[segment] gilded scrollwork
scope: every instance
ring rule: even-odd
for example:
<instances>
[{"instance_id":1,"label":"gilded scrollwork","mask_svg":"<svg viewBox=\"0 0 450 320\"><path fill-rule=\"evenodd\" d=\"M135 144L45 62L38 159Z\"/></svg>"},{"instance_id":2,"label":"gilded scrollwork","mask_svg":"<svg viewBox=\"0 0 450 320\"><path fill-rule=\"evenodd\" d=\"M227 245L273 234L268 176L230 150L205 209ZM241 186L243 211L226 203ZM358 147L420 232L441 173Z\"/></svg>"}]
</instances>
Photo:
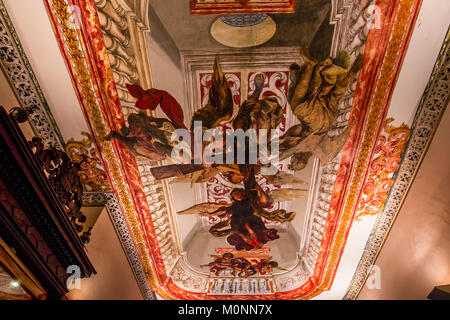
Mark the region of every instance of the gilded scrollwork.
<instances>
[{"instance_id":1,"label":"gilded scrollwork","mask_svg":"<svg viewBox=\"0 0 450 320\"><path fill-rule=\"evenodd\" d=\"M66 144L65 150L67 154L73 162L80 163L81 170L80 170L79 174L81 181L88 191L95 192L110 192L111 190L106 172L104 170L101 165L99 152L93 145L92 137L89 133L84 132L80 133L87 138L77 141L71 138Z\"/></svg>"},{"instance_id":2,"label":"gilded scrollwork","mask_svg":"<svg viewBox=\"0 0 450 320\"><path fill-rule=\"evenodd\" d=\"M399 168L401 156L404 151L405 146L412 132L406 124L396 127L389 125L394 119L390 118L385 120L383 133L380 136L374 151L377 155L371 162L368 169L368 178L364 184L362 190L362 195L357 208L356 220L360 220L362 216L371 215L376 215L384 209L384 203L388 196L388 192L394 182L393 175Z\"/></svg>"}]
</instances>

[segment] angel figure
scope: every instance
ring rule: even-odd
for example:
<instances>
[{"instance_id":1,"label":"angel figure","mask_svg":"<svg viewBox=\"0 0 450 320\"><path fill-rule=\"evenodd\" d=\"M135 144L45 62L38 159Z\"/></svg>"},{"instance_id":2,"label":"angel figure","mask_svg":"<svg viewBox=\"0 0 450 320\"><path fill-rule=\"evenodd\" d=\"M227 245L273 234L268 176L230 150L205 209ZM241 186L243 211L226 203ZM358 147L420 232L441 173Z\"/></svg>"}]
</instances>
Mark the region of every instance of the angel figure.
<instances>
[{"instance_id":1,"label":"angel figure","mask_svg":"<svg viewBox=\"0 0 450 320\"><path fill-rule=\"evenodd\" d=\"M352 128L345 130L337 137L329 137L327 133L335 122L340 101L364 63L362 55L358 56L351 68L349 55L345 52L341 52L336 59L329 58L317 63L304 49L302 56L304 63L301 68L297 65L291 65L291 79L293 84L290 89L289 100L292 112L301 123L290 128L280 140L280 161L292 156L290 170L300 170L304 168L310 156L317 153L324 162L331 160L343 146Z\"/></svg>"},{"instance_id":2,"label":"angel figure","mask_svg":"<svg viewBox=\"0 0 450 320\"><path fill-rule=\"evenodd\" d=\"M142 156L154 161L158 161L163 160L171 156L172 149L175 145L175 143L171 141L172 134L176 127L173 122L162 118L152 118L141 112L142 113L133 113L128 116L129 127L125 126L121 128L120 133L116 131L112 131L103 138L108 141L114 138L122 143L136 156Z\"/></svg>"},{"instance_id":3,"label":"angel figure","mask_svg":"<svg viewBox=\"0 0 450 320\"><path fill-rule=\"evenodd\" d=\"M149 117L143 112L130 114L128 118L129 126L122 127L120 132L112 131L103 138L107 140L115 139L121 141L133 154L157 161L171 159L173 149L179 141L172 141L172 135L176 129L185 128L183 112L181 107L174 97L162 90L154 89L145 90L138 85L128 85L127 88L133 97L137 98L136 107L142 110L154 110L159 106L169 119ZM233 103L231 91L228 86L226 78L221 68L218 56L214 65L213 85L209 93L210 101L206 106L195 113L192 120L192 128L195 121L201 121L206 129L212 128L229 119L233 113ZM158 171L162 177L157 176L158 179L173 177L180 177L202 171L202 174L196 174L195 179L202 181L216 175L219 171L208 166L195 166L181 168L176 165L163 167ZM193 141L191 131L191 143Z\"/></svg>"},{"instance_id":4,"label":"angel figure","mask_svg":"<svg viewBox=\"0 0 450 320\"><path fill-rule=\"evenodd\" d=\"M138 113L133 113L128 116L128 121L129 125L121 128L119 132L113 130L103 138L108 141L115 139L120 141L136 156L142 156L154 161L158 161L167 159L171 157L172 150L176 143L171 140L172 135L175 130L181 128L186 129L184 122L184 115L181 107L175 98L165 91L153 88L145 90L138 85L125 84L132 96L137 99L135 106L142 111ZM150 110L154 111L159 106L169 119L148 116L143 110Z\"/></svg>"},{"instance_id":5,"label":"angel figure","mask_svg":"<svg viewBox=\"0 0 450 320\"><path fill-rule=\"evenodd\" d=\"M192 118L191 125L191 131L194 131L194 122L201 122L204 129L211 129L217 127L223 122L230 120L233 114L234 109L233 96L228 84L226 77L222 69L219 56L216 56L213 69L212 86L209 92L209 101L206 106L195 112Z\"/></svg>"},{"instance_id":6,"label":"angel figure","mask_svg":"<svg viewBox=\"0 0 450 320\"><path fill-rule=\"evenodd\" d=\"M210 272L214 275L219 276L222 271L227 270L233 270L232 264L232 260L235 256L231 253L225 253L221 256L210 255L216 260L205 265L201 265L200 267L206 267L210 268Z\"/></svg>"},{"instance_id":7,"label":"angel figure","mask_svg":"<svg viewBox=\"0 0 450 320\"><path fill-rule=\"evenodd\" d=\"M275 194L266 195L257 185L254 190L247 190L239 188L233 189L231 193L232 203L228 204L223 204L207 203L199 204L178 213L179 214L198 214L206 216L217 216L225 219L210 228L210 233L217 237L227 236L227 241L230 245L234 245L237 250L250 250L256 248L261 248L265 243L279 238L275 229L267 229L261 217L274 221L285 222L291 221L294 217L296 213L287 213L283 210L278 210L274 212L268 212L264 210L274 201L278 200ZM305 190L300 190L290 189L292 196L298 197L300 194L305 195Z\"/></svg>"},{"instance_id":8,"label":"angel figure","mask_svg":"<svg viewBox=\"0 0 450 320\"><path fill-rule=\"evenodd\" d=\"M287 271L288 270L279 266L278 262L272 260L271 261L272 257L267 258L269 259L261 259L258 263L254 265L255 268L259 274L263 275L267 273L270 273L274 270L272 269L277 269L285 271Z\"/></svg>"},{"instance_id":9,"label":"angel figure","mask_svg":"<svg viewBox=\"0 0 450 320\"><path fill-rule=\"evenodd\" d=\"M284 119L283 109L276 97L270 97L263 99L259 99L263 90L265 79L264 75L258 73L254 80L255 90L248 100L243 103L238 113L233 121L233 126L234 130L241 129L245 131L249 129L259 130L264 129L270 131L278 127Z\"/></svg>"},{"instance_id":10,"label":"angel figure","mask_svg":"<svg viewBox=\"0 0 450 320\"><path fill-rule=\"evenodd\" d=\"M231 274L240 278L247 278L258 273L262 275L272 272L275 268L282 270L287 270L278 266L278 262L272 260L272 257L265 259L264 258L259 260L252 259L252 261L246 258L242 257L238 257L233 254L226 252L222 256L216 255L210 255L214 260L214 261L204 265L199 266L202 267L208 267L212 275L219 276L222 272L226 270L231 271Z\"/></svg>"},{"instance_id":11,"label":"angel figure","mask_svg":"<svg viewBox=\"0 0 450 320\"><path fill-rule=\"evenodd\" d=\"M219 59L217 56L214 66L213 82L209 94L209 101L207 105L196 112L193 117L191 127L193 130L195 121L201 121L203 130L218 128L222 124L228 123L232 125L234 130L241 129L245 131L249 129L259 130L264 128L270 135L270 130L274 129L281 123L284 118L283 110L276 97L270 97L265 99L259 100L261 94L264 86L265 78L262 74L258 74L254 79L255 90L249 99L245 101L234 118L232 117L233 113L233 106L231 90L229 88L224 74L221 68ZM220 173L233 184L239 184L245 179L238 165L232 164L212 164L204 163L202 158L202 164L191 164L169 165L157 167L151 169L154 178L158 180L172 178L171 183L183 182L198 183L206 182L215 176ZM226 150L225 138L221 146L219 141L219 144L215 150L216 154L221 153L224 159L227 159L227 153L231 153L234 163L238 163L236 157L239 153L239 149L245 150L245 160L250 158L249 152L253 149L249 147L250 140L246 140L243 145L235 144L233 150ZM255 169L255 173L259 172L260 164L254 164ZM253 141L256 145L258 141Z\"/></svg>"}]
</instances>

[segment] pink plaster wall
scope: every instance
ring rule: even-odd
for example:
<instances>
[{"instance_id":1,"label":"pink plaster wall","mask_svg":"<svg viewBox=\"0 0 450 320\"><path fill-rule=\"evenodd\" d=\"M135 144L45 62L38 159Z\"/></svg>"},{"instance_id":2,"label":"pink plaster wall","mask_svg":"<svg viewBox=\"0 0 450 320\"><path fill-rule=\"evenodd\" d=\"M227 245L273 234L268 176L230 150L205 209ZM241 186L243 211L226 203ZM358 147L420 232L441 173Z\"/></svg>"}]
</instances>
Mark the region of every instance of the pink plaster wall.
<instances>
[{"instance_id":1,"label":"pink plaster wall","mask_svg":"<svg viewBox=\"0 0 450 320\"><path fill-rule=\"evenodd\" d=\"M107 212L104 208L94 227L90 243L87 246L88 254L98 274L90 278L81 280L81 289L71 291L69 295L69 299L74 300L142 300L142 296L139 289L134 276Z\"/></svg>"},{"instance_id":2,"label":"pink plaster wall","mask_svg":"<svg viewBox=\"0 0 450 320\"><path fill-rule=\"evenodd\" d=\"M425 299L434 287L438 285L450 284L450 173L450 110L447 110L443 118L401 210L375 264L381 268L381 289L369 289L365 286L357 299Z\"/></svg>"}]
</instances>

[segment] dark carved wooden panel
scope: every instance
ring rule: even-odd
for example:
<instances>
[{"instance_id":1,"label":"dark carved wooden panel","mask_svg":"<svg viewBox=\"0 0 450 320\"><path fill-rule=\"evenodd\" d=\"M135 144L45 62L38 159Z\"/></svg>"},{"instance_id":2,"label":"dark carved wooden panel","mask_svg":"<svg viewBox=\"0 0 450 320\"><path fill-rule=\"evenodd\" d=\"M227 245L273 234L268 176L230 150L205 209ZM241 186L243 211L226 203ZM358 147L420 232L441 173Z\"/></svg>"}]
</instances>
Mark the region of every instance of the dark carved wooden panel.
<instances>
[{"instance_id":1,"label":"dark carved wooden panel","mask_svg":"<svg viewBox=\"0 0 450 320\"><path fill-rule=\"evenodd\" d=\"M66 293L65 282L68 276L66 272L68 266L75 265L80 268L82 276L87 277L96 273L86 253L84 246L72 224L63 205L60 201L54 187L50 183L39 161L34 155L13 117L8 115L5 110L1 107L0 117L0 236L12 247L16 250L17 254L48 288L46 288L56 296Z\"/></svg>"}]
</instances>

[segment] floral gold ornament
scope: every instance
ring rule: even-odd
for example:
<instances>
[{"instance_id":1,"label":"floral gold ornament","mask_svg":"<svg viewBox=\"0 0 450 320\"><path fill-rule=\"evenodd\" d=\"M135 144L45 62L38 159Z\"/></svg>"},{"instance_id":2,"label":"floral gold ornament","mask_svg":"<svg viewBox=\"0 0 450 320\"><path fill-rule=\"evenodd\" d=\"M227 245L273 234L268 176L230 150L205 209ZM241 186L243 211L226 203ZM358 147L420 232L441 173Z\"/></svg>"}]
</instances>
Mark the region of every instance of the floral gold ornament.
<instances>
[{"instance_id":1,"label":"floral gold ornament","mask_svg":"<svg viewBox=\"0 0 450 320\"><path fill-rule=\"evenodd\" d=\"M374 151L377 155L370 163L368 171L368 177L362 189L363 194L358 205L356 220L360 220L362 216L371 215L375 215L382 211L384 207L384 203L387 198L390 188L394 182L392 175L398 170L401 156L404 151L405 146L411 134L409 127L403 124L397 128L388 124L395 120L390 118L385 120L383 133L379 138Z\"/></svg>"},{"instance_id":2,"label":"floral gold ornament","mask_svg":"<svg viewBox=\"0 0 450 320\"><path fill-rule=\"evenodd\" d=\"M65 149L67 154L73 162L80 163L81 170L80 170L79 174L81 181L88 191L93 192L110 192L111 190L109 184L107 175L103 169L98 167L100 167L100 157L97 149L92 145L93 141L89 133L83 132L81 134L86 137L85 139L78 141L71 139L66 143Z\"/></svg>"}]
</instances>

